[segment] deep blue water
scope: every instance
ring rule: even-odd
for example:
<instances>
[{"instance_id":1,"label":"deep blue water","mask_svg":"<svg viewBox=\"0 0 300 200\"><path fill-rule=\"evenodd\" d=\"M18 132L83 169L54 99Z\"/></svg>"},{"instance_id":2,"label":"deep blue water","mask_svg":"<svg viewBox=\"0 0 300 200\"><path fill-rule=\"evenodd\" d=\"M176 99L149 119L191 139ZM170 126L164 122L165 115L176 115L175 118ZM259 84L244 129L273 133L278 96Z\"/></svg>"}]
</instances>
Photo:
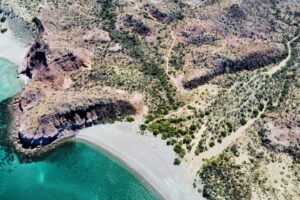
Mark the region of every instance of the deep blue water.
<instances>
[{"instance_id":1,"label":"deep blue water","mask_svg":"<svg viewBox=\"0 0 300 200\"><path fill-rule=\"evenodd\" d=\"M38 161L24 162L14 153L10 149L6 139L9 120L9 114L7 108L8 101L4 100L17 93L21 88L21 84L16 77L16 66L7 61L0 59L0 156L0 200L70 200L133 200L150 200L159 199L157 195L119 162L115 160L94 146L81 142L65 144Z\"/></svg>"}]
</instances>

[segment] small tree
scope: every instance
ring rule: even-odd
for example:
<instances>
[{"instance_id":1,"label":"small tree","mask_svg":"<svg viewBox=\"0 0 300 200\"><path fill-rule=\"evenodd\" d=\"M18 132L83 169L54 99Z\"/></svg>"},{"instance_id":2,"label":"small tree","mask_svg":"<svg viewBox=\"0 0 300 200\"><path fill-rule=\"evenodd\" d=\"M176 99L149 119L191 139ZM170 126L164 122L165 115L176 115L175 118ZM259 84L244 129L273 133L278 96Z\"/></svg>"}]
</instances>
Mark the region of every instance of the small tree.
<instances>
[{"instance_id":1,"label":"small tree","mask_svg":"<svg viewBox=\"0 0 300 200\"><path fill-rule=\"evenodd\" d=\"M247 120L244 118L243 117L240 121L240 124L243 126L247 124Z\"/></svg>"},{"instance_id":2,"label":"small tree","mask_svg":"<svg viewBox=\"0 0 300 200\"><path fill-rule=\"evenodd\" d=\"M175 158L174 161L174 165L180 165L181 161L179 158Z\"/></svg>"},{"instance_id":3,"label":"small tree","mask_svg":"<svg viewBox=\"0 0 300 200\"><path fill-rule=\"evenodd\" d=\"M255 118L259 115L259 111L256 109L254 110L253 111L253 117Z\"/></svg>"}]
</instances>

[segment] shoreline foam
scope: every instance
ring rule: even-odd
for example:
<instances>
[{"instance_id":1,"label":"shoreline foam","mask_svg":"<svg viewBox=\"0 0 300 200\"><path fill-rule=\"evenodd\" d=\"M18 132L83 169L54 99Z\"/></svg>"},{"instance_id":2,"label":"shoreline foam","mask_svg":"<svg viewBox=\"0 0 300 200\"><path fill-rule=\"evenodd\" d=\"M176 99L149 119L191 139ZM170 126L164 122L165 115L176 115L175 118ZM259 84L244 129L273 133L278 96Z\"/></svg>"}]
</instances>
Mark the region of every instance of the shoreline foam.
<instances>
[{"instance_id":1,"label":"shoreline foam","mask_svg":"<svg viewBox=\"0 0 300 200\"><path fill-rule=\"evenodd\" d=\"M77 139L85 141L94 144L118 159L131 169L147 183L161 196L165 199L179 200L204 199L192 186L189 182L187 177L185 167L186 169L185 162L178 166L173 165L174 158L176 157L171 147L166 145L164 141L159 138L156 138L150 134L142 135L137 133L139 129L138 123L118 122L114 124L100 125L81 130L77 135Z\"/></svg>"}]
</instances>

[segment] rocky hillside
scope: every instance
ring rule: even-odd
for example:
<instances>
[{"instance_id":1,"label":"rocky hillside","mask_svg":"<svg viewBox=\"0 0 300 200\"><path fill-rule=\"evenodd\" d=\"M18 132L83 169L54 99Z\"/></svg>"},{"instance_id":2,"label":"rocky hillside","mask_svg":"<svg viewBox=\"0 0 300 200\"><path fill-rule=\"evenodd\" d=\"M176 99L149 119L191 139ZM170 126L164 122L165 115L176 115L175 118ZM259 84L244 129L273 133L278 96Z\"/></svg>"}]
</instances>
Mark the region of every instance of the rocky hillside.
<instances>
[{"instance_id":1,"label":"rocky hillside","mask_svg":"<svg viewBox=\"0 0 300 200\"><path fill-rule=\"evenodd\" d=\"M177 154L173 164L187 163L195 186L210 199L256 199L258 195L271 193L281 199L285 198L285 193L292 199L300 194L293 189L276 192L277 183L265 187L254 169L257 164L264 169L261 173L265 175L270 172L266 163L270 161L269 156L276 152L280 158L286 157L294 168L300 165L296 163L299 152L299 112L297 68L299 64L298 43L300 19L300 10L298 0L279 1L275 0L145 0L139 1L120 0L2 0L0 16L8 21L18 19L34 38L29 51L18 71L20 76L28 82L23 90L13 101L13 110L15 117L13 140L19 150L29 152L42 151L53 144L75 134L78 129L131 115L136 116L144 116L145 120L141 127L142 131L149 131L165 140ZM246 177L261 186L259 190L244 180L240 180L237 175ZM245 157L239 159L233 141L240 141L238 148ZM274 158L275 166L279 161ZM244 162L250 164L246 168Z\"/></svg>"}]
</instances>

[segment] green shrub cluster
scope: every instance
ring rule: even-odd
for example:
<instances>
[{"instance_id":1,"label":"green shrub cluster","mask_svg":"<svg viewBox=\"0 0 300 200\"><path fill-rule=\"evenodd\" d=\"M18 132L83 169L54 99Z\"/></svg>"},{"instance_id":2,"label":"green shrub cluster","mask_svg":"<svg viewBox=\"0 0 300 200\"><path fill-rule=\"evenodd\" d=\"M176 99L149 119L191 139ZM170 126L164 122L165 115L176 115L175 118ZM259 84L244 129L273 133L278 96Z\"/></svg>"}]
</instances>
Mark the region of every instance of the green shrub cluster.
<instances>
[{"instance_id":1,"label":"green shrub cluster","mask_svg":"<svg viewBox=\"0 0 300 200\"><path fill-rule=\"evenodd\" d=\"M203 192L204 197L212 200L221 199L231 199L246 200L251 199L251 190L249 181L247 178L246 174L243 173L240 166L236 164L230 153L225 151L217 157L206 161L206 164L204 164L200 171L200 177L202 180L204 185Z\"/></svg>"}]
</instances>

